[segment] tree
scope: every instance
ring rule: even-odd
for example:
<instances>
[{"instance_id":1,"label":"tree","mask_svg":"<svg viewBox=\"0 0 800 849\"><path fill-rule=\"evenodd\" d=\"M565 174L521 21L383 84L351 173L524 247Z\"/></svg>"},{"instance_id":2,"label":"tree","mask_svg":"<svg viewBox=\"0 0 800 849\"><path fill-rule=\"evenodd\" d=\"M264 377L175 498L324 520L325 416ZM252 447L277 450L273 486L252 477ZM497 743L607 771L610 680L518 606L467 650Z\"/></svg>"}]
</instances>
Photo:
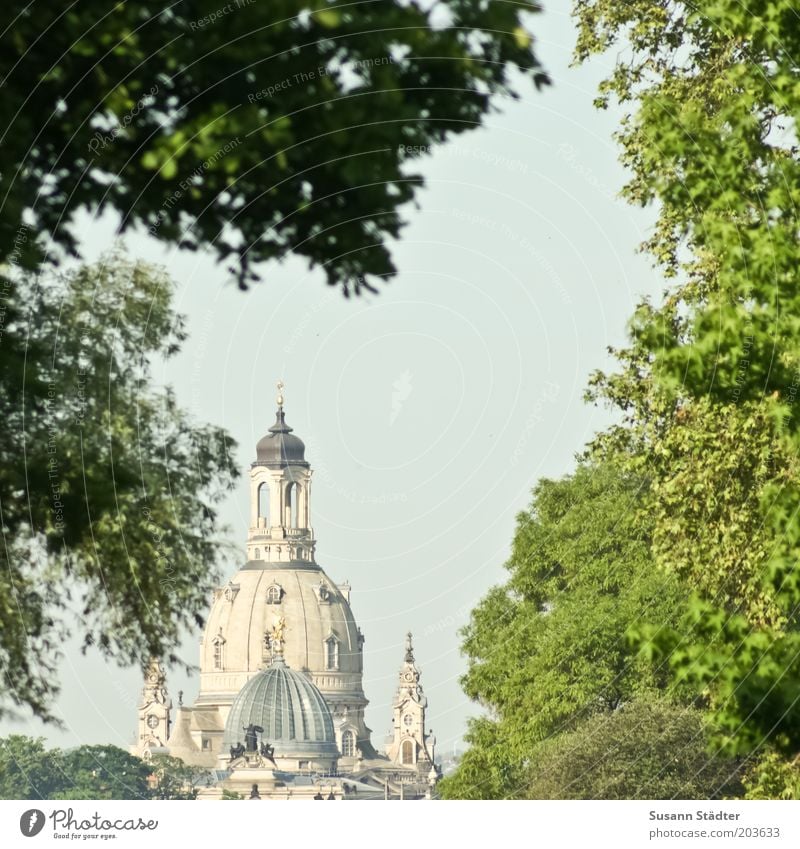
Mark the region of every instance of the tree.
<instances>
[{"instance_id":1,"label":"tree","mask_svg":"<svg viewBox=\"0 0 800 849\"><path fill-rule=\"evenodd\" d=\"M800 350L797 215L800 170L795 123L800 114L800 92L796 86L800 53L795 4L790 0L761 1L744 5L728 0L661 1L635 0L621 4L608 0L576 0L575 12L580 31L577 60L621 46L614 71L601 88L600 106L615 96L627 110L618 136L623 160L633 176L624 193L634 204L658 203L659 217L654 235L645 245L665 272L679 281L664 309L656 309L634 327L653 350L659 381L684 388L694 398L708 394L725 403L760 399L775 392L786 404L795 430L799 420L794 406ZM672 319L676 299L689 320L678 334Z\"/></svg>"},{"instance_id":2,"label":"tree","mask_svg":"<svg viewBox=\"0 0 800 849\"><path fill-rule=\"evenodd\" d=\"M163 271L113 253L97 264L45 281L47 298L34 278L6 279L8 296L0 361L0 415L5 427L0 449L0 511L3 545L0 555L0 659L4 680L0 715L15 706L27 706L43 719L54 720L49 708L58 689L57 668L61 641L71 632L82 636L85 648L92 646L123 664L146 665L152 656L179 663L173 652L183 628L200 625L208 594L215 584L222 547L216 505L231 486L237 472L231 453L234 444L222 429L192 422L169 389L153 385L151 363L175 353L184 339L182 321L171 308L173 283Z\"/></svg>"},{"instance_id":3,"label":"tree","mask_svg":"<svg viewBox=\"0 0 800 849\"><path fill-rule=\"evenodd\" d=\"M745 791L745 798L753 800L800 800L800 765L796 761L788 762L778 753L768 748L750 762L742 780Z\"/></svg>"},{"instance_id":4,"label":"tree","mask_svg":"<svg viewBox=\"0 0 800 849\"><path fill-rule=\"evenodd\" d=\"M633 700L614 712L592 716L572 731L555 737L544 746L531 765L526 780L525 797L535 799L711 799L740 794L739 765L732 759L709 753L701 712L693 708L673 704L663 699Z\"/></svg>"},{"instance_id":5,"label":"tree","mask_svg":"<svg viewBox=\"0 0 800 849\"><path fill-rule=\"evenodd\" d=\"M49 799L62 786L64 779L64 771L59 750L47 751L42 738L32 738L21 735L11 735L0 739L0 799Z\"/></svg>"},{"instance_id":6,"label":"tree","mask_svg":"<svg viewBox=\"0 0 800 849\"><path fill-rule=\"evenodd\" d=\"M150 799L149 777L152 770L143 760L113 745L85 745L64 752L61 756L61 787L47 798L68 800L91 799Z\"/></svg>"},{"instance_id":7,"label":"tree","mask_svg":"<svg viewBox=\"0 0 800 849\"><path fill-rule=\"evenodd\" d=\"M503 798L523 795L528 765L548 738L568 730L596 714L608 714L632 698L664 688L665 675L628 646L626 631L643 618L668 625L678 623L685 594L673 576L656 570L650 551L652 520L646 510L648 487L646 479L626 473L610 462L580 465L574 475L558 481L541 481L535 488L530 509L518 516L507 584L492 589L473 612L462 643L470 664L462 683L466 693L490 711L489 716L471 722L468 739L471 745L454 773L442 781L442 794L451 798Z\"/></svg>"},{"instance_id":8,"label":"tree","mask_svg":"<svg viewBox=\"0 0 800 849\"><path fill-rule=\"evenodd\" d=\"M153 799L190 800L196 799L198 791L198 783L204 773L195 767L188 766L178 758L167 755L154 755L149 764L151 775L151 794Z\"/></svg>"},{"instance_id":9,"label":"tree","mask_svg":"<svg viewBox=\"0 0 800 849\"><path fill-rule=\"evenodd\" d=\"M57 749L45 750L42 739L12 735L0 740L0 799L17 799L79 800L84 799L165 799L188 800L197 798L197 784L203 773L175 758L165 755L154 756L151 761L145 761L113 745L84 745L65 751Z\"/></svg>"},{"instance_id":10,"label":"tree","mask_svg":"<svg viewBox=\"0 0 800 849\"><path fill-rule=\"evenodd\" d=\"M800 488L796 477L800 429L796 400L800 371L797 205L800 172L796 128L800 102L796 8L787 0L746 5L713 0L613 3L608 0L577 0L575 8L580 30L578 60L624 43L628 48L601 89L600 107L615 96L627 110L618 138L632 176L625 193L634 204L658 204L658 225L645 247L674 284L660 305L642 304L631 323L633 357L623 363L622 383L637 374L645 380L628 398L628 419L635 432L656 422L664 438L643 443L640 464L657 468L657 522L675 519L673 528L666 524L657 555L662 567L684 574L695 591L685 619L674 631L655 626L638 631L644 653L671 666L675 675L711 707L717 742L726 752L750 755L767 744L791 762L800 750L800 716L796 696L800 673L800 577L795 566L800 555ZM647 396L669 401L654 420ZM693 529L688 521L690 504L701 507Z\"/></svg>"},{"instance_id":11,"label":"tree","mask_svg":"<svg viewBox=\"0 0 800 849\"><path fill-rule=\"evenodd\" d=\"M411 163L449 138L479 126L501 97L516 96L511 79L516 68L540 86L546 82L526 28L527 14L538 10L538 3L487 3L482 0L446 0L432 4L396 0L350 3L300 2L156 4L141 1L118 4L102 15L95 9L14 0L5 12L12 23L0 36L4 165L0 174L0 245L29 269L42 257L40 235L46 235L72 254L79 250L69 226L77 209L113 208L120 213L122 229L138 224L165 241L194 250L209 245L244 285L254 278L253 265L294 253L323 268L329 282L354 292L395 271L385 242L401 230L400 207L414 198L422 182Z\"/></svg>"}]
</instances>

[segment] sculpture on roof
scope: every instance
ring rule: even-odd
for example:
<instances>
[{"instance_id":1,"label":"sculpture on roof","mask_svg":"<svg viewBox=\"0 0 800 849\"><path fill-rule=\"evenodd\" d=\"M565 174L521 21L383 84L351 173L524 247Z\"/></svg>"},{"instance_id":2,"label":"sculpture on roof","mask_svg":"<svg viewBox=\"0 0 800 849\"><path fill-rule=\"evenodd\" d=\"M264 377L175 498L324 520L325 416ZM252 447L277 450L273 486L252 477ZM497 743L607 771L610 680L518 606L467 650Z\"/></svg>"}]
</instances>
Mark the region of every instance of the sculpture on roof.
<instances>
[{"instance_id":1,"label":"sculpture on roof","mask_svg":"<svg viewBox=\"0 0 800 849\"><path fill-rule=\"evenodd\" d=\"M245 732L245 748L247 752L256 752L258 749L257 733L263 733L264 729L258 725L251 724L243 728Z\"/></svg>"}]
</instances>

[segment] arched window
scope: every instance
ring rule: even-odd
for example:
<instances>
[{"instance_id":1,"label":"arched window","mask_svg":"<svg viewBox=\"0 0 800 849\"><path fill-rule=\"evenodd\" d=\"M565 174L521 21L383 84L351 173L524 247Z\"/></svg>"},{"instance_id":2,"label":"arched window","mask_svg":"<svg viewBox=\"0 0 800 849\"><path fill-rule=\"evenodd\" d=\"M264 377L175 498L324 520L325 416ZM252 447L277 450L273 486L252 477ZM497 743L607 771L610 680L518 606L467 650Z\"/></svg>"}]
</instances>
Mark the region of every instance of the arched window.
<instances>
[{"instance_id":1,"label":"arched window","mask_svg":"<svg viewBox=\"0 0 800 849\"><path fill-rule=\"evenodd\" d=\"M355 757L355 734L351 731L345 731L342 737L342 755L345 757Z\"/></svg>"},{"instance_id":2,"label":"arched window","mask_svg":"<svg viewBox=\"0 0 800 849\"><path fill-rule=\"evenodd\" d=\"M261 552L259 548L255 548L255 559L261 559Z\"/></svg>"},{"instance_id":3,"label":"arched window","mask_svg":"<svg viewBox=\"0 0 800 849\"><path fill-rule=\"evenodd\" d=\"M259 520L264 520L258 522L258 526L270 527L269 510L270 505L269 486L267 483L262 483L258 488L258 514Z\"/></svg>"},{"instance_id":4,"label":"arched window","mask_svg":"<svg viewBox=\"0 0 800 849\"><path fill-rule=\"evenodd\" d=\"M266 593L266 602L269 604L280 604L282 597L282 588L278 584L274 584L269 586Z\"/></svg>"},{"instance_id":5,"label":"arched window","mask_svg":"<svg viewBox=\"0 0 800 849\"><path fill-rule=\"evenodd\" d=\"M401 748L401 760L404 765L414 763L414 745L413 741L406 739L408 740L403 741Z\"/></svg>"},{"instance_id":6,"label":"arched window","mask_svg":"<svg viewBox=\"0 0 800 849\"><path fill-rule=\"evenodd\" d=\"M293 528L297 527L297 517L296 492L297 488L295 482L291 482L287 484L285 492L285 505L284 526L288 528Z\"/></svg>"},{"instance_id":7,"label":"arched window","mask_svg":"<svg viewBox=\"0 0 800 849\"><path fill-rule=\"evenodd\" d=\"M338 641L334 635L330 635L325 642L325 670L337 670L339 667L339 646Z\"/></svg>"},{"instance_id":8,"label":"arched window","mask_svg":"<svg viewBox=\"0 0 800 849\"><path fill-rule=\"evenodd\" d=\"M215 636L212 642L213 646L213 662L215 670L224 670L225 658L224 653L225 640L220 631L219 635Z\"/></svg>"},{"instance_id":9,"label":"arched window","mask_svg":"<svg viewBox=\"0 0 800 849\"><path fill-rule=\"evenodd\" d=\"M303 490L300 484L296 483L294 486L294 495L292 509L292 528L298 528L302 525L301 504L303 497Z\"/></svg>"}]
</instances>

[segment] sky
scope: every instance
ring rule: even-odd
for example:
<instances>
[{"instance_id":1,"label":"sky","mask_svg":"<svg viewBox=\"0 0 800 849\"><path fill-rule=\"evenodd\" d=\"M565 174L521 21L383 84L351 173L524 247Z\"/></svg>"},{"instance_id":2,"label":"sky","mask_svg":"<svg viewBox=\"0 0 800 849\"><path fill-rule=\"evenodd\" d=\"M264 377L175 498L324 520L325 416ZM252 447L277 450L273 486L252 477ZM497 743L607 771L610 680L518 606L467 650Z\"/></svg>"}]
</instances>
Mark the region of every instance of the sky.
<instances>
[{"instance_id":1,"label":"sky","mask_svg":"<svg viewBox=\"0 0 800 849\"><path fill-rule=\"evenodd\" d=\"M124 240L131 255L164 264L177 282L176 308L187 316L189 337L180 355L157 369L158 380L172 385L195 419L225 426L238 443L237 463L245 476L257 443L274 421L276 380L283 379L287 421L307 444L306 456L315 471L311 505L318 561L335 582L351 582L353 612L366 637L364 688L370 703L365 716L379 747L391 725L391 708L406 632L411 630L440 755L461 747L468 717L479 713L458 686L466 667L457 633L488 588L502 581L518 512L526 508L536 480L568 474L584 444L610 421L610 413L584 404L583 395L591 371L611 365L606 348L624 343L626 322L641 295L657 296L663 284L636 247L650 232L655 213L627 206L617 195L625 180L612 137L620 115L591 105L610 60L569 68L575 34L567 12L552 9L532 19L539 55L555 84L543 93L521 80L522 99L504 101L484 125L415 163L427 182L393 251L399 274L376 295L346 300L297 259L263 267L264 281L243 294L209 253L170 251L146 234L131 234ZM141 683L139 670L118 668L68 643L61 669L62 692L55 709L65 725L60 731L31 719L0 724L0 733L21 732L45 737L54 745L132 742ZM115 219L86 219L77 226L84 257L96 259L114 240ZM222 508L243 562L248 518L247 476ZM198 677L175 673L167 681L172 696L194 701ZM180 653L188 663L198 663L198 635L188 635Z\"/></svg>"}]
</instances>

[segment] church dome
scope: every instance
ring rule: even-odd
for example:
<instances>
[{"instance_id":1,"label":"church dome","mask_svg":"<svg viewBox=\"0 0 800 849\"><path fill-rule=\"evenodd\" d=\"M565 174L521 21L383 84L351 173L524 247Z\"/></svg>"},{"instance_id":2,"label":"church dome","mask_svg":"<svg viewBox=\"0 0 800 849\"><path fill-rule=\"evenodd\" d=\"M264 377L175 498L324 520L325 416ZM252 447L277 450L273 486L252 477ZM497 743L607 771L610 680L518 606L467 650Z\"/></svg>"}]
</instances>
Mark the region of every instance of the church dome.
<instances>
[{"instance_id":1,"label":"church dome","mask_svg":"<svg viewBox=\"0 0 800 849\"><path fill-rule=\"evenodd\" d=\"M286 424L283 410L281 406L277 412L276 421L267 434L257 443L256 450L257 457L256 464L277 465L298 465L309 466L304 457L305 447L304 442L292 433L293 429Z\"/></svg>"},{"instance_id":2,"label":"church dome","mask_svg":"<svg viewBox=\"0 0 800 849\"><path fill-rule=\"evenodd\" d=\"M274 747L276 756L338 757L338 752L331 713L321 693L306 676L289 668L281 656L245 684L233 701L225 726L223 745L226 750L244 740L244 729L251 724L263 728L262 739Z\"/></svg>"}]
</instances>

